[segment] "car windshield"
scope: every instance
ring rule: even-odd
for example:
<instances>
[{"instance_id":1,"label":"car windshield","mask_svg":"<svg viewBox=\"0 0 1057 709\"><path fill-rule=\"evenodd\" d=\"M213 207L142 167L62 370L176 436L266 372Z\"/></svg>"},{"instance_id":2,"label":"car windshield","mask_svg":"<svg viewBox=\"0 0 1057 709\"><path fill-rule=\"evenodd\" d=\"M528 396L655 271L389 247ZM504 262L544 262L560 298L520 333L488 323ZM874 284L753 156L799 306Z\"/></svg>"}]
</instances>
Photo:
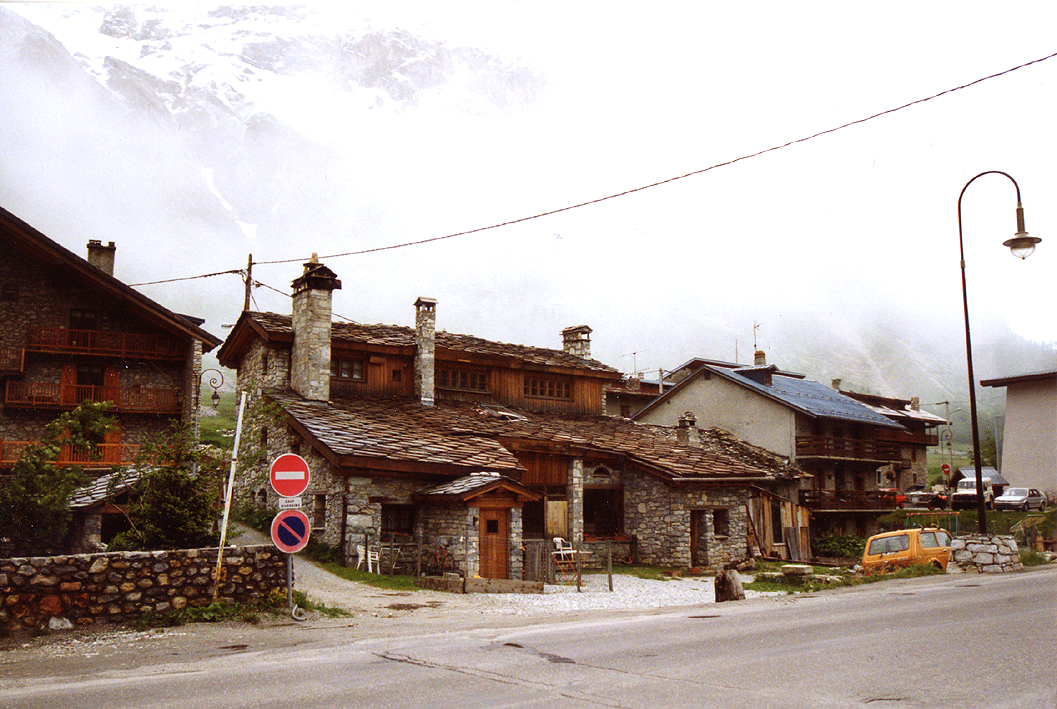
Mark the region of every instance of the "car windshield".
<instances>
[{"instance_id":1,"label":"car windshield","mask_svg":"<svg viewBox=\"0 0 1057 709\"><path fill-rule=\"evenodd\" d=\"M1026 497L1028 494L1028 490L1023 488L1010 488L1001 496L1006 497Z\"/></svg>"},{"instance_id":2,"label":"car windshield","mask_svg":"<svg viewBox=\"0 0 1057 709\"><path fill-rule=\"evenodd\" d=\"M882 538L871 540L868 553L872 555L891 553L907 550L909 547L909 538L906 534L902 535Z\"/></svg>"},{"instance_id":3,"label":"car windshield","mask_svg":"<svg viewBox=\"0 0 1057 709\"><path fill-rule=\"evenodd\" d=\"M965 479L958 482L958 490L974 490L976 486L975 487L975 482L976 481L972 480Z\"/></svg>"}]
</instances>

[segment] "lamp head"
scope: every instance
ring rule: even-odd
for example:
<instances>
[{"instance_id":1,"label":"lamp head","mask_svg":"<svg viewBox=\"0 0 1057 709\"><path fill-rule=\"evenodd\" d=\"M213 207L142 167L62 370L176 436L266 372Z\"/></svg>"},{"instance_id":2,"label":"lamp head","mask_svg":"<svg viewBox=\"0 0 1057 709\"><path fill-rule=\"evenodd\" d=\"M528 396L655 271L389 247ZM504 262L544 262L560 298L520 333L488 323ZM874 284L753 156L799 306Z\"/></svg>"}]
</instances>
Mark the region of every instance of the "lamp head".
<instances>
[{"instance_id":1,"label":"lamp head","mask_svg":"<svg viewBox=\"0 0 1057 709\"><path fill-rule=\"evenodd\" d=\"M220 401L220 396L217 390L214 390L211 397L212 404L214 409L218 408Z\"/></svg>"},{"instance_id":2,"label":"lamp head","mask_svg":"<svg viewBox=\"0 0 1057 709\"><path fill-rule=\"evenodd\" d=\"M1017 223L1017 231L1013 238L1002 243L1009 248L1013 256L1018 258L1025 259L1033 253L1036 244L1041 242L1040 238L1031 236L1026 232L1023 208L1019 201L1019 193L1016 211Z\"/></svg>"}]
</instances>

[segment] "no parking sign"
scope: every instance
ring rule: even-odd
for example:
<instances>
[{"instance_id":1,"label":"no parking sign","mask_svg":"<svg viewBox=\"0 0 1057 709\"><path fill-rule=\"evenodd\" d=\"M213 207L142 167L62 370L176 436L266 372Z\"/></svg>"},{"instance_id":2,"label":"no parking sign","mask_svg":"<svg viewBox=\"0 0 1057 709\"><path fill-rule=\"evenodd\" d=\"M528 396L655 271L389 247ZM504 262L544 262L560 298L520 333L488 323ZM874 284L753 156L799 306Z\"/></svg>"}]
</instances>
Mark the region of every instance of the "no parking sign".
<instances>
[{"instance_id":1,"label":"no parking sign","mask_svg":"<svg viewBox=\"0 0 1057 709\"><path fill-rule=\"evenodd\" d=\"M306 546L310 536L310 527L308 518L304 513L296 509L280 511L273 520L271 527L271 538L276 547L281 551L292 554L301 550Z\"/></svg>"}]
</instances>

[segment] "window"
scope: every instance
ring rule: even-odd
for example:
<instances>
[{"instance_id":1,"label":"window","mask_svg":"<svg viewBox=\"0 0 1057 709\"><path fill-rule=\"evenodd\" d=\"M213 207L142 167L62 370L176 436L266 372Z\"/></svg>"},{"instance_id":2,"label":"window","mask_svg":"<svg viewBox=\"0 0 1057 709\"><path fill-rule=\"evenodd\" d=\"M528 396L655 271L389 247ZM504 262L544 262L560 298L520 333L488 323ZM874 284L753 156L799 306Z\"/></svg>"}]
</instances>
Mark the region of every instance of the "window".
<instances>
[{"instance_id":1,"label":"window","mask_svg":"<svg viewBox=\"0 0 1057 709\"><path fill-rule=\"evenodd\" d=\"M326 494L315 494L313 500L313 512L312 525L313 529L323 529L326 525Z\"/></svg>"},{"instance_id":2,"label":"window","mask_svg":"<svg viewBox=\"0 0 1057 709\"><path fill-rule=\"evenodd\" d=\"M70 309L70 329L79 330L94 330L97 326L97 313L94 311L76 308Z\"/></svg>"},{"instance_id":3,"label":"window","mask_svg":"<svg viewBox=\"0 0 1057 709\"><path fill-rule=\"evenodd\" d=\"M384 540L391 535L414 535L414 509L413 505L389 504L382 504L382 523L381 532Z\"/></svg>"},{"instance_id":4,"label":"window","mask_svg":"<svg viewBox=\"0 0 1057 709\"><path fill-rule=\"evenodd\" d=\"M529 397L559 399L571 399L572 397L570 381L565 379L541 378L526 378L524 381L524 395Z\"/></svg>"},{"instance_id":5,"label":"window","mask_svg":"<svg viewBox=\"0 0 1057 709\"><path fill-rule=\"evenodd\" d=\"M436 383L437 387L442 388L484 392L487 392L487 375L483 372L467 370L441 369L437 372Z\"/></svg>"},{"instance_id":6,"label":"window","mask_svg":"<svg viewBox=\"0 0 1057 709\"><path fill-rule=\"evenodd\" d=\"M598 488L584 487L583 495L584 534L603 537L616 535L623 533L623 489L619 487L604 487Z\"/></svg>"},{"instance_id":7,"label":"window","mask_svg":"<svg viewBox=\"0 0 1057 709\"><path fill-rule=\"evenodd\" d=\"M77 386L89 386L102 387L104 384L104 368L99 365L83 365L77 365Z\"/></svg>"},{"instance_id":8,"label":"window","mask_svg":"<svg viewBox=\"0 0 1057 709\"><path fill-rule=\"evenodd\" d=\"M359 381L363 381L364 377L364 363L362 359L331 359L331 377L348 380Z\"/></svg>"},{"instance_id":9,"label":"window","mask_svg":"<svg viewBox=\"0 0 1057 709\"><path fill-rule=\"evenodd\" d=\"M268 355L263 355L261 360L262 364L261 368L262 370L262 376L267 376L269 368L269 359Z\"/></svg>"},{"instance_id":10,"label":"window","mask_svg":"<svg viewBox=\"0 0 1057 709\"><path fill-rule=\"evenodd\" d=\"M713 529L715 536L722 537L726 537L730 535L730 513L728 509L715 509L713 512Z\"/></svg>"}]
</instances>

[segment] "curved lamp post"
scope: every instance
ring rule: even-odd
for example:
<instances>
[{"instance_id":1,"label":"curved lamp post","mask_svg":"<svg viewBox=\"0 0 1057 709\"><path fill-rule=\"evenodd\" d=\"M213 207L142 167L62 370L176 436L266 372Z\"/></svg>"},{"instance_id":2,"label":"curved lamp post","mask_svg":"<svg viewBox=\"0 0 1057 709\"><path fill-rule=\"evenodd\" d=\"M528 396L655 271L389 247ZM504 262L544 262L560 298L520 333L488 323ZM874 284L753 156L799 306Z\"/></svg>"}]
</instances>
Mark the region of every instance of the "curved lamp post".
<instances>
[{"instance_id":1,"label":"curved lamp post","mask_svg":"<svg viewBox=\"0 0 1057 709\"><path fill-rule=\"evenodd\" d=\"M195 393L196 404L195 409L195 433L194 440L197 445L200 433L200 415L199 410L201 403L201 384L207 383L212 389L211 401L214 409L218 408L220 401L220 397L218 389L224 382L223 373L216 369L211 368L201 371L199 378L199 385ZM212 372L216 374L210 376L208 382L205 381L205 377L208 372Z\"/></svg>"},{"instance_id":2,"label":"curved lamp post","mask_svg":"<svg viewBox=\"0 0 1057 709\"><path fill-rule=\"evenodd\" d=\"M1027 234L1024 224L1024 216L1019 186L1009 174L1001 171L985 171L970 179L963 188L958 199L958 218L960 261L965 329L966 351L969 387L969 400L976 481L978 516L978 530L980 534L986 534L986 509L982 481L982 472L972 353L968 305L966 284L961 205L964 194L969 185L982 176L992 174L1003 175L1012 182L1016 190L1016 208L1017 230L1014 236L1003 243L1016 258L1024 259L1033 253L1035 246L1041 239Z\"/></svg>"}]
</instances>

